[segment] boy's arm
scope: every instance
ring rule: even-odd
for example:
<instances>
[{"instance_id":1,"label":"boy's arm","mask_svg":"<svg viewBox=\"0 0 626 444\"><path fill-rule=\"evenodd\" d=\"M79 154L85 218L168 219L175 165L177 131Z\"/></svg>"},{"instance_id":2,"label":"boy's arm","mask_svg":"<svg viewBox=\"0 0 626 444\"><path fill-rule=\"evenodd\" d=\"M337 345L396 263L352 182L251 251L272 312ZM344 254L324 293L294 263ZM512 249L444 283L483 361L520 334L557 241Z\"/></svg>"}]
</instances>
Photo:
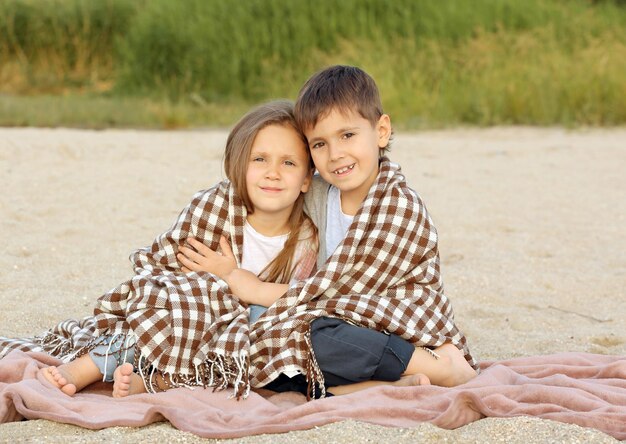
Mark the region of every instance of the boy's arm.
<instances>
[{"instance_id":1,"label":"boy's arm","mask_svg":"<svg viewBox=\"0 0 626 444\"><path fill-rule=\"evenodd\" d=\"M286 293L290 285L265 282L261 281L254 273L240 268L236 268L223 278L227 283L232 293L242 301L248 304L254 304L269 307L285 293Z\"/></svg>"}]
</instances>

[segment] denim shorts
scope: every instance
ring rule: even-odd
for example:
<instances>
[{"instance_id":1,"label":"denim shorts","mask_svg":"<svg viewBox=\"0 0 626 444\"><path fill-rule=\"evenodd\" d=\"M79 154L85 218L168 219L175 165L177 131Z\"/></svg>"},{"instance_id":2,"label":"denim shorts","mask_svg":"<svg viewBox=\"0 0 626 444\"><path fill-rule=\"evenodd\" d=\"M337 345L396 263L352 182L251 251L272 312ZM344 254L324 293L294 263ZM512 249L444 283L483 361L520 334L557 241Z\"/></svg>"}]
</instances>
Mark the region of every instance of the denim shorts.
<instances>
[{"instance_id":1,"label":"denim shorts","mask_svg":"<svg viewBox=\"0 0 626 444\"><path fill-rule=\"evenodd\" d=\"M414 345L394 334L388 334L350 324L340 319L327 317L321 317L311 322L311 341L317 362L324 376L326 388L371 380L388 381L395 381L399 379L406 369L415 349ZM297 375L291 378L281 374L278 378L264 387L278 392L293 391L307 394L307 383L304 375Z\"/></svg>"},{"instance_id":2,"label":"denim shorts","mask_svg":"<svg viewBox=\"0 0 626 444\"><path fill-rule=\"evenodd\" d=\"M250 311L249 318L249 324L255 323L267 309L268 308L260 305L252 304L250 304L248 307Z\"/></svg>"},{"instance_id":3,"label":"denim shorts","mask_svg":"<svg viewBox=\"0 0 626 444\"><path fill-rule=\"evenodd\" d=\"M117 367L125 363L133 363L135 352L134 339L127 344L127 338L122 335L110 335L106 336L102 336L97 340L101 343L91 350L88 354L99 369L103 376L103 381L108 382L113 382L113 373Z\"/></svg>"}]
</instances>

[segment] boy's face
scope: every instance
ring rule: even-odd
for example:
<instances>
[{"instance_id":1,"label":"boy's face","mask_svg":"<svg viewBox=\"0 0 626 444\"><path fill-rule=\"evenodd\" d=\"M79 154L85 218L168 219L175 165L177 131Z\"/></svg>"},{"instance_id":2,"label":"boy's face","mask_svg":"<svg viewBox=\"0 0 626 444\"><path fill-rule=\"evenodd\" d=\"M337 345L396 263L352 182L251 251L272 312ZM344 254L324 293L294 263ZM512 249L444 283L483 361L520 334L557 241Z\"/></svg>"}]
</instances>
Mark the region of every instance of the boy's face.
<instances>
[{"instance_id":1,"label":"boy's face","mask_svg":"<svg viewBox=\"0 0 626 444\"><path fill-rule=\"evenodd\" d=\"M334 108L325 116L319 119L315 126L304 131L307 138L311 154L316 167L322 177L341 191L342 210L348 214L355 214L366 196L378 173L379 151L388 145L391 132L390 118L386 115L382 115L378 122L374 125L355 111L344 113Z\"/></svg>"}]
</instances>

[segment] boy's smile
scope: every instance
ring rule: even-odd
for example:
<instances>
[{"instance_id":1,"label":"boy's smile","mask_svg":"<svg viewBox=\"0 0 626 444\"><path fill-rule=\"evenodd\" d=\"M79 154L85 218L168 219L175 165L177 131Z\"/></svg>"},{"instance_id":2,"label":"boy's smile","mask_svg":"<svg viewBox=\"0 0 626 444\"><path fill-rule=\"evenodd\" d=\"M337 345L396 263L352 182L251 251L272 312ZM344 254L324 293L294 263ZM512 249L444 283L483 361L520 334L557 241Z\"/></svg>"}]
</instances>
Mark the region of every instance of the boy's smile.
<instances>
[{"instance_id":1,"label":"boy's smile","mask_svg":"<svg viewBox=\"0 0 626 444\"><path fill-rule=\"evenodd\" d=\"M354 163L350 165L349 166L340 168L333 171L334 174L339 176L343 176L349 174L354 168L355 164Z\"/></svg>"},{"instance_id":2,"label":"boy's smile","mask_svg":"<svg viewBox=\"0 0 626 444\"><path fill-rule=\"evenodd\" d=\"M320 118L314 127L305 131L312 157L316 167L322 177L341 191L342 211L347 214L355 214L377 177L380 150L388 145L391 132L390 121L388 115L382 115L377 123L373 125L356 111L341 112L337 109L332 109L328 114Z\"/></svg>"}]
</instances>

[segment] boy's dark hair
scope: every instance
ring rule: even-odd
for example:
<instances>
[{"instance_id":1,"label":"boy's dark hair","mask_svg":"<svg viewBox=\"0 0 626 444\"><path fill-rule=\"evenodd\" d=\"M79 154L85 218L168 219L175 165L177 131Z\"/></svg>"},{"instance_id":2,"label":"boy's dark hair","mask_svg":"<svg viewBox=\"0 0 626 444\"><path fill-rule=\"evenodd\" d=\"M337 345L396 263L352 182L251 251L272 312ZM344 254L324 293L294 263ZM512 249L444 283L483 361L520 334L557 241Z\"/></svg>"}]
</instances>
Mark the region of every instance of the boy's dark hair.
<instances>
[{"instance_id":1,"label":"boy's dark hair","mask_svg":"<svg viewBox=\"0 0 626 444\"><path fill-rule=\"evenodd\" d=\"M336 65L321 70L308 79L301 89L295 104L294 113L298 126L305 131L315 126L320 118L324 117L334 109L342 113L357 112L374 126L383 114L383 110L378 89L376 84L372 77L358 67L340 65ZM382 150L387 152L389 144Z\"/></svg>"}]
</instances>

